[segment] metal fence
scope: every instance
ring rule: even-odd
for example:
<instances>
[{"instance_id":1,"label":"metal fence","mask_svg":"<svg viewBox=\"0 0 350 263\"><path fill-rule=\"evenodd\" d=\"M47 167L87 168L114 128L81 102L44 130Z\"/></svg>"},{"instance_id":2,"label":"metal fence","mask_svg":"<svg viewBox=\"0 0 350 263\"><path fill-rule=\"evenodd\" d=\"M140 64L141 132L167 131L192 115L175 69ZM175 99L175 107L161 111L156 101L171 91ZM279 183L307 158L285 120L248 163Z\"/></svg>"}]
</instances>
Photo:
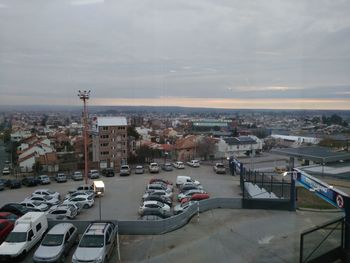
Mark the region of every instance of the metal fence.
<instances>
[{"instance_id":1,"label":"metal fence","mask_svg":"<svg viewBox=\"0 0 350 263\"><path fill-rule=\"evenodd\" d=\"M219 208L234 209L242 209L242 198L210 198L212 199L203 200L191 206L186 210L182 213L165 219L155 221L133 220L123 220L119 221L115 219L108 220L106 221L111 221L118 225L120 234L129 235L148 235L163 234L177 229L187 224L190 219L198 213L204 212L210 210ZM80 234L84 232L90 221L66 220L50 220L49 223L50 228L58 223L65 222L70 222L74 224L78 229Z\"/></svg>"},{"instance_id":2,"label":"metal fence","mask_svg":"<svg viewBox=\"0 0 350 263\"><path fill-rule=\"evenodd\" d=\"M342 250L344 246L344 217L336 220L326 223L321 226L318 226L306 231L301 234L300 245L300 263L310 263L323 262L327 263L334 262L340 259L342 254Z\"/></svg>"}]
</instances>

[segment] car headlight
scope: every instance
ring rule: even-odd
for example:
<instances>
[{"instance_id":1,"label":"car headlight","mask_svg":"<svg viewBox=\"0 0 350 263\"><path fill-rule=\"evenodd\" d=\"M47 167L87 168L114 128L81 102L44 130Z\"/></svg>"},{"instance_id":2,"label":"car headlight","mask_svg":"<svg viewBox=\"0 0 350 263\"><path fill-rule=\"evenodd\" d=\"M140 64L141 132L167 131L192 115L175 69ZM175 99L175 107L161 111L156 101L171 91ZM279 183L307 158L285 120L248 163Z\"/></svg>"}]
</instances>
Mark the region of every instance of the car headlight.
<instances>
[{"instance_id":1,"label":"car headlight","mask_svg":"<svg viewBox=\"0 0 350 263\"><path fill-rule=\"evenodd\" d=\"M103 261L103 257L101 254L101 256L97 258L94 262L97 263L101 263Z\"/></svg>"}]
</instances>

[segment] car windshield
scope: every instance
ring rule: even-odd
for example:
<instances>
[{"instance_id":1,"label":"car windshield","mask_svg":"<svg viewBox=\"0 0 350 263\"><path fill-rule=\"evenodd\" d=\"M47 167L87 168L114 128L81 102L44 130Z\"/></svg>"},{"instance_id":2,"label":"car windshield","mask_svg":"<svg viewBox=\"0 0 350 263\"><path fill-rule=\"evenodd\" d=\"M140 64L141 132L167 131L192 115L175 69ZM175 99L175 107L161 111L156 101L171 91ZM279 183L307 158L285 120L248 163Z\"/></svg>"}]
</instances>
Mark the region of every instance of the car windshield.
<instances>
[{"instance_id":1,"label":"car windshield","mask_svg":"<svg viewBox=\"0 0 350 263\"><path fill-rule=\"evenodd\" d=\"M55 194L55 192L50 190L48 190L47 193L51 194Z\"/></svg>"},{"instance_id":2,"label":"car windshield","mask_svg":"<svg viewBox=\"0 0 350 263\"><path fill-rule=\"evenodd\" d=\"M63 242L64 235L60 234L49 234L47 235L46 235L41 244L43 246L58 246L62 244Z\"/></svg>"},{"instance_id":3,"label":"car windshield","mask_svg":"<svg viewBox=\"0 0 350 263\"><path fill-rule=\"evenodd\" d=\"M25 242L27 237L27 233L25 232L12 232L7 236L6 241L7 242L12 243Z\"/></svg>"},{"instance_id":4,"label":"car windshield","mask_svg":"<svg viewBox=\"0 0 350 263\"><path fill-rule=\"evenodd\" d=\"M35 206L40 206L42 204L40 202L34 201L33 204Z\"/></svg>"},{"instance_id":5,"label":"car windshield","mask_svg":"<svg viewBox=\"0 0 350 263\"><path fill-rule=\"evenodd\" d=\"M51 200L53 198L50 196L44 196L43 198L46 200Z\"/></svg>"},{"instance_id":6,"label":"car windshield","mask_svg":"<svg viewBox=\"0 0 350 263\"><path fill-rule=\"evenodd\" d=\"M222 164L218 164L217 167L220 168L224 168L224 165Z\"/></svg>"},{"instance_id":7,"label":"car windshield","mask_svg":"<svg viewBox=\"0 0 350 263\"><path fill-rule=\"evenodd\" d=\"M79 247L103 247L104 243L104 236L102 235L84 235L80 242Z\"/></svg>"}]
</instances>

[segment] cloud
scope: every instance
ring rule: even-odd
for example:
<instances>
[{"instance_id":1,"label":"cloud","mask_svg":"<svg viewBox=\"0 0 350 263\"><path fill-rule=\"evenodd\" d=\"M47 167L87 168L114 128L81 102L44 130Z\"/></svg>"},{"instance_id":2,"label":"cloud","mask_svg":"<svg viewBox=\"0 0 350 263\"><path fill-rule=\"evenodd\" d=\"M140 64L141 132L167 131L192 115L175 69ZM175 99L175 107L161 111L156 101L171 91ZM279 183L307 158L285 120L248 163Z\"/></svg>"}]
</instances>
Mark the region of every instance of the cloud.
<instances>
[{"instance_id":1,"label":"cloud","mask_svg":"<svg viewBox=\"0 0 350 263\"><path fill-rule=\"evenodd\" d=\"M228 89L231 90L241 92L257 92L276 91L282 91L280 92L295 90L300 90L304 89L300 87L296 87L278 86L270 86L258 87L246 86L242 86L244 87L230 88Z\"/></svg>"},{"instance_id":2,"label":"cloud","mask_svg":"<svg viewBox=\"0 0 350 263\"><path fill-rule=\"evenodd\" d=\"M104 3L104 0L74 0L76 1L72 1L71 4L72 5L74 6L87 5L95 4Z\"/></svg>"}]
</instances>

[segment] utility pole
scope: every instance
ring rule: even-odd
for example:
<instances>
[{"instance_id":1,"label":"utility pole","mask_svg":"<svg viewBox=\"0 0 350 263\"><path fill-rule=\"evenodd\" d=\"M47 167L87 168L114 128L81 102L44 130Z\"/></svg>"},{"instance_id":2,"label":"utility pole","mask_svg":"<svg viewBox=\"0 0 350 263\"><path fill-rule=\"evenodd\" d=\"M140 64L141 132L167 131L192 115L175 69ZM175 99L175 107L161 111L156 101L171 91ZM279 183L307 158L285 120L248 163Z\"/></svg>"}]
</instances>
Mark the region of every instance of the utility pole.
<instances>
[{"instance_id":1,"label":"utility pole","mask_svg":"<svg viewBox=\"0 0 350 263\"><path fill-rule=\"evenodd\" d=\"M79 90L78 93L78 97L83 101L84 109L83 115L84 128L83 132L84 144L84 168L84 174L85 184L87 184L88 178L88 152L87 148L88 140L87 135L88 137L87 131L88 127L87 118L87 100L89 99L90 95L90 90L88 91L84 90L84 91Z\"/></svg>"}]
</instances>

